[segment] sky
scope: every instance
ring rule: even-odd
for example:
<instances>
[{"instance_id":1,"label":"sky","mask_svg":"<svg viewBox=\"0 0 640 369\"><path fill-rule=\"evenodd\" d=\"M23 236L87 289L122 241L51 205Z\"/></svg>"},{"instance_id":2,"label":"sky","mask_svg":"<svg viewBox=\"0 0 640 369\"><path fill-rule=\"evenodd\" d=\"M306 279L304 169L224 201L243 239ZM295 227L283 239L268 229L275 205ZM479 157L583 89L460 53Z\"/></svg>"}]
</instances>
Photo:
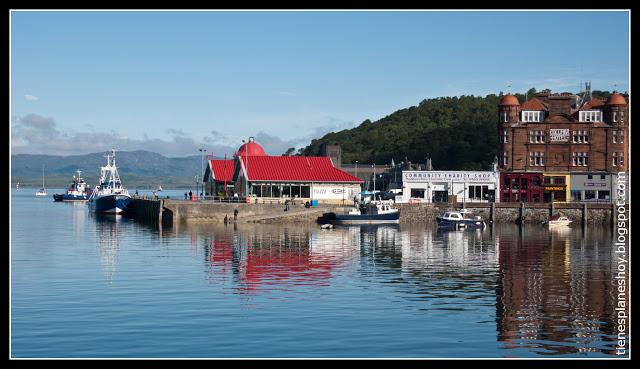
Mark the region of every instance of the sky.
<instances>
[{"instance_id":1,"label":"sky","mask_svg":"<svg viewBox=\"0 0 640 369\"><path fill-rule=\"evenodd\" d=\"M198 155L201 148L218 157L230 156L250 135L272 155L280 155L290 147L300 148L329 132L355 127L367 119L374 121L426 99L444 96L484 95L549 88L554 92L579 92L580 82L591 81L593 90L629 91L629 13L625 11L206 11L15 11L10 12L10 120L11 154L75 155L110 150L149 150L168 156Z\"/></svg>"}]
</instances>

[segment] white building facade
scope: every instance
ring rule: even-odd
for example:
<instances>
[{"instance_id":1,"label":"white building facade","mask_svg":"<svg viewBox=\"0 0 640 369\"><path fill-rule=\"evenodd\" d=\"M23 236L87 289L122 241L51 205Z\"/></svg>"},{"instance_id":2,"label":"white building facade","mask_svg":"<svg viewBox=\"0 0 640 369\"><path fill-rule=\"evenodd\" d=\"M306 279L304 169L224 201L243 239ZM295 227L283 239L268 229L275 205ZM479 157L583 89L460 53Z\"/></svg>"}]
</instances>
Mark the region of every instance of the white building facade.
<instances>
[{"instance_id":1,"label":"white building facade","mask_svg":"<svg viewBox=\"0 0 640 369\"><path fill-rule=\"evenodd\" d=\"M409 203L425 203L448 202L453 200L452 197L455 196L455 201L460 202L497 202L499 191L496 191L499 185L499 176L497 172L489 171L402 171L403 187L402 202Z\"/></svg>"}]
</instances>

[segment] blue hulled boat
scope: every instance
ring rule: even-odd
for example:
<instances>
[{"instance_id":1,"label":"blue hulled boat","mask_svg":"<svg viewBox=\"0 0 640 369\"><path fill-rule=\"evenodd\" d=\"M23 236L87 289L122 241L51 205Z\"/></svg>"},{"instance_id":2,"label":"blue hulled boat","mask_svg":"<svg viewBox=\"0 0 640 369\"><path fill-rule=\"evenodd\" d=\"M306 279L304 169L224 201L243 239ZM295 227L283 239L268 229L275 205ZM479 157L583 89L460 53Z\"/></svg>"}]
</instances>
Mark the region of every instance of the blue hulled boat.
<instances>
[{"instance_id":1,"label":"blue hulled boat","mask_svg":"<svg viewBox=\"0 0 640 369\"><path fill-rule=\"evenodd\" d=\"M373 201L367 204L359 206L344 214L328 213L323 214L323 216L318 220L323 223L340 224L374 224L399 223L399 218L400 214L399 209L393 208L390 201Z\"/></svg>"},{"instance_id":2,"label":"blue hulled boat","mask_svg":"<svg viewBox=\"0 0 640 369\"><path fill-rule=\"evenodd\" d=\"M77 169L77 176L75 175L73 176L73 180L67 189L66 193L62 194L53 194L54 201L60 202L83 201L88 201L92 191L91 189L81 177L81 171Z\"/></svg>"},{"instance_id":3,"label":"blue hulled boat","mask_svg":"<svg viewBox=\"0 0 640 369\"><path fill-rule=\"evenodd\" d=\"M124 213L130 210L131 202L131 198L127 189L123 187L119 176L115 162L115 149L112 148L111 155L107 154L107 165L101 168L100 185L96 186L89 199L89 205L91 210L97 213L118 214Z\"/></svg>"}]
</instances>

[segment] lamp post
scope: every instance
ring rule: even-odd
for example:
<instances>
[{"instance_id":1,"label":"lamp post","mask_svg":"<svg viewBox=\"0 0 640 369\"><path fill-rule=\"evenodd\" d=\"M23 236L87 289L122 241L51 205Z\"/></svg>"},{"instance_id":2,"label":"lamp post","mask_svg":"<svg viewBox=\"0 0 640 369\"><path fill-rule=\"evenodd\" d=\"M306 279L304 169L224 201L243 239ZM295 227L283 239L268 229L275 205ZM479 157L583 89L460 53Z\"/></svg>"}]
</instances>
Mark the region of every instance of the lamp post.
<instances>
[{"instance_id":1,"label":"lamp post","mask_svg":"<svg viewBox=\"0 0 640 369\"><path fill-rule=\"evenodd\" d=\"M200 172L203 176L202 178L203 182L202 188L202 192L204 192L204 183L203 160L205 154L207 150L202 148L199 148L199 150L201 153L201 172Z\"/></svg>"},{"instance_id":2,"label":"lamp post","mask_svg":"<svg viewBox=\"0 0 640 369\"><path fill-rule=\"evenodd\" d=\"M250 138L245 142L245 140L242 140L243 144L244 144L245 154L245 167L246 171L245 182L245 191L244 196L247 197L248 195L248 152L249 146L248 148L248 143L252 141L252 137L248 137Z\"/></svg>"}]
</instances>

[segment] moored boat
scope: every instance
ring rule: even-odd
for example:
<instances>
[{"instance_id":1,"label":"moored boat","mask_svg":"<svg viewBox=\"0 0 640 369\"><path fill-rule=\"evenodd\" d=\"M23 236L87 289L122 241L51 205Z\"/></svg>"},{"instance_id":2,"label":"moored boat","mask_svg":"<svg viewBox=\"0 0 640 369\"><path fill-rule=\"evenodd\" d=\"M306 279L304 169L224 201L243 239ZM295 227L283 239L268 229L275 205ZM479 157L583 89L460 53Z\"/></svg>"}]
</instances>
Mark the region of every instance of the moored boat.
<instances>
[{"instance_id":1,"label":"moored boat","mask_svg":"<svg viewBox=\"0 0 640 369\"><path fill-rule=\"evenodd\" d=\"M472 218L463 216L463 214L467 214L468 212L463 213L459 211L447 211L435 218L439 227L467 228L484 228L486 225L482 217L476 216Z\"/></svg>"},{"instance_id":2,"label":"moored boat","mask_svg":"<svg viewBox=\"0 0 640 369\"><path fill-rule=\"evenodd\" d=\"M332 212L323 214L319 221L334 224L374 224L399 223L399 219L400 213L399 209L393 208L390 201L373 201L369 203L361 205L357 208L354 208L347 213L343 214L337 214Z\"/></svg>"},{"instance_id":3,"label":"moored boat","mask_svg":"<svg viewBox=\"0 0 640 369\"><path fill-rule=\"evenodd\" d=\"M37 196L47 196L47 192L45 187L44 176L44 164L42 169L43 173L42 179L43 181L43 185L41 189L37 192L34 194Z\"/></svg>"},{"instance_id":4,"label":"moored boat","mask_svg":"<svg viewBox=\"0 0 640 369\"><path fill-rule=\"evenodd\" d=\"M550 217L548 221L546 222L550 227L555 226L568 226L568 225L573 222L568 218L565 216L555 215Z\"/></svg>"},{"instance_id":5,"label":"moored boat","mask_svg":"<svg viewBox=\"0 0 640 369\"><path fill-rule=\"evenodd\" d=\"M60 202L81 201L88 201L92 192L91 188L87 185L83 178L81 178L81 171L77 169L77 177L75 174L73 177L73 181L69 186L64 194L53 194L54 201Z\"/></svg>"},{"instance_id":6,"label":"moored boat","mask_svg":"<svg viewBox=\"0 0 640 369\"><path fill-rule=\"evenodd\" d=\"M118 173L115 161L115 149L112 148L111 155L107 154L107 165L101 168L100 183L94 190L89 198L89 205L91 210L97 213L118 214L124 213L130 210L131 202L131 198L127 189L123 186Z\"/></svg>"}]
</instances>

